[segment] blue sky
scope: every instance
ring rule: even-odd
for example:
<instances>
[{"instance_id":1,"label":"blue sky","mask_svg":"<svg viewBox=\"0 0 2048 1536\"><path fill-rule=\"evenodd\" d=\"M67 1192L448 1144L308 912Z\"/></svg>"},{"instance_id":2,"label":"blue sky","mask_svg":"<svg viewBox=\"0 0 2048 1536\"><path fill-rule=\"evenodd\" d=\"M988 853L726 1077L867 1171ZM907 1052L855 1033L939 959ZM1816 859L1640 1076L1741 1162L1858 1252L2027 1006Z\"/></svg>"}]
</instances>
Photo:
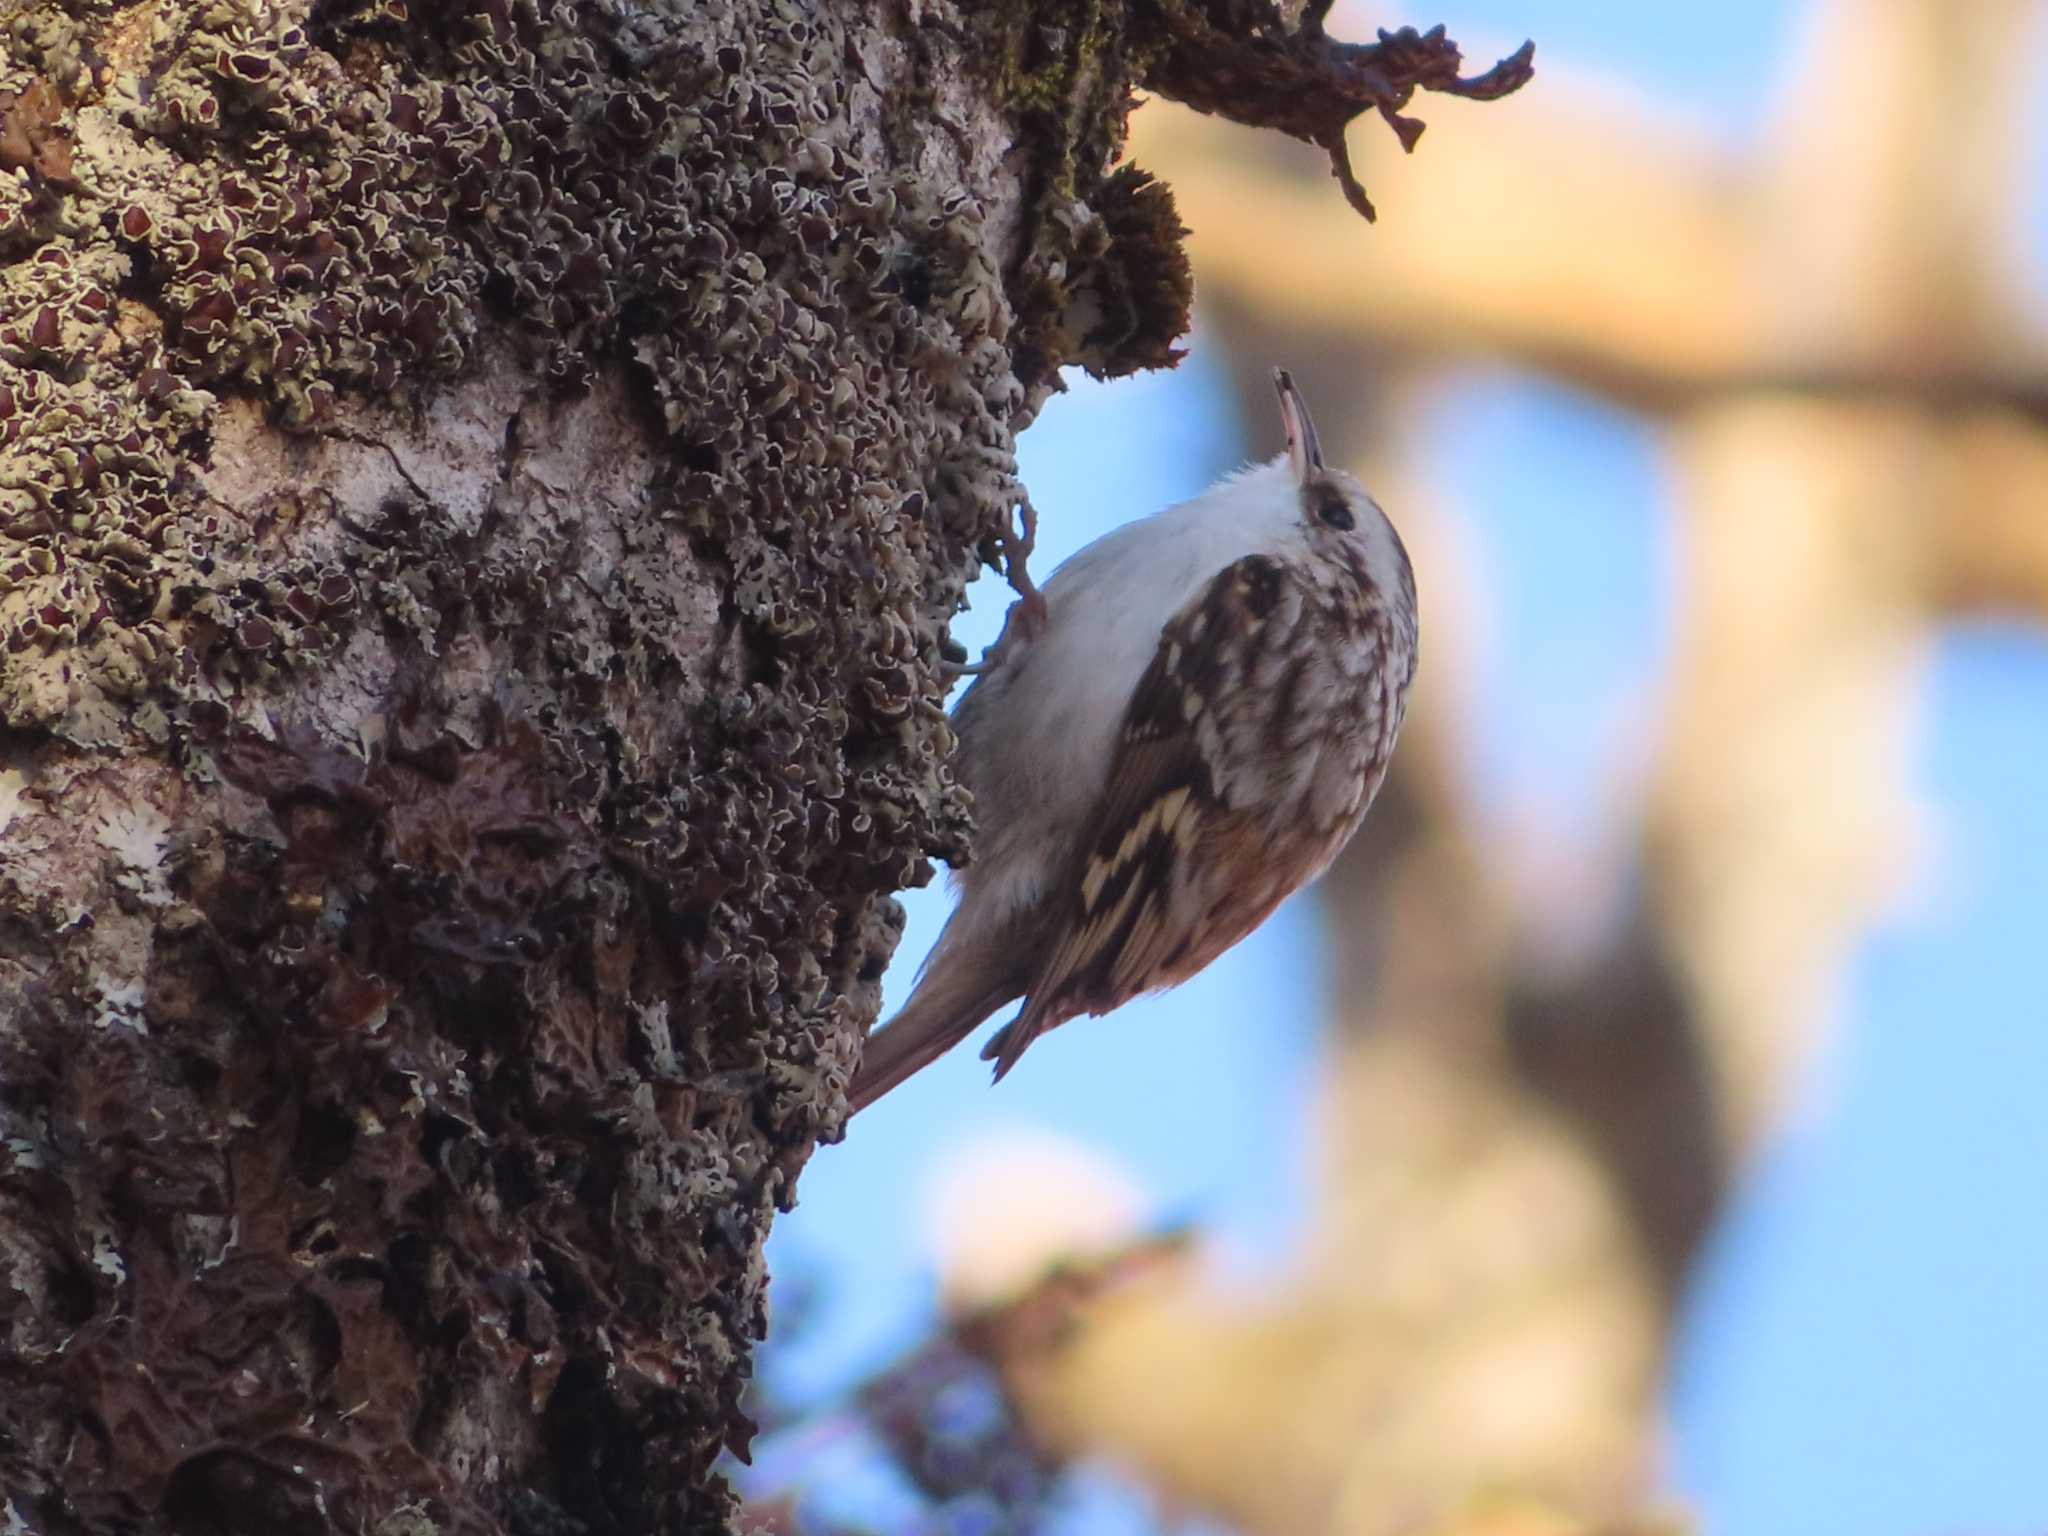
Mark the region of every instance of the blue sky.
<instances>
[{"instance_id":1,"label":"blue sky","mask_svg":"<svg viewBox=\"0 0 2048 1536\"><path fill-rule=\"evenodd\" d=\"M1843 1026L1786 1131L1736 1200L1687 1304L1670 1398L1672 1483L1699 1507L1713 1536L2037 1536L2048 1529L2048 1464L2040 1424L2048 1377L2048 1201L2048 988L2040 958L2048 883L2048 638L1980 626L1946 636L1937 651L1915 775L1938 838L1927 884L1867 941L1852 970ZM1187 988L1054 1034L993 1094L971 1050L957 1052L865 1115L845 1145L818 1153L770 1247L777 1273L818 1283L818 1316L779 1367L794 1390L824 1392L914 1338L935 1304L929 1205L948 1156L975 1137L1049 1131L1087 1142L1133 1173L1159 1216L1200 1218L1244 1269L1283 1260L1305 1217L1306 1143L1298 1111L1315 1064L1319 941L1312 904L1299 900ZM1665 660L1669 505L1656 432L1630 417L1524 377L1476 372L1449 383L1414 453L1476 556L1487 644L1477 657L1472 785L1495 814L1568 837L1584 831ZM1237 423L1200 336L1180 372L1098 386L1080 380L1022 440L1025 475L1043 515L1039 571L1117 522L1196 492L1247 454L1278 447L1269 422ZM1404 19L1445 22L1472 46L1535 35L1540 56L1614 74L1741 139L1753 134L1797 25L1796 7L1764 0L1681 7L1608 0L1465 0ZM938 881L906 899L911 924L886 990L899 1003L948 906ZM1107 1536L1132 1526L1129 1500L1098 1491L1076 1515L1075 1531ZM989 582L955 630L972 652L990 639L1008 594ZM2029 217L2037 292L2048 294L2048 177L2036 177ZM1563 711L1542 680L1579 680ZM2027 130L2048 140L2047 110Z\"/></svg>"},{"instance_id":2,"label":"blue sky","mask_svg":"<svg viewBox=\"0 0 2048 1536\"><path fill-rule=\"evenodd\" d=\"M2048 1204L2042 1199L2048 1172L2048 985L2041 968L2042 921L2048 914L2048 638L2037 632L1975 626L1948 636L1939 651L1916 777L1937 818L1936 869L1905 911L1871 936L1853 973L1847 1026L1809 1084L1811 1108L1768 1156L1721 1232L1698 1283L1673 1390L1679 1481L1706 1499L1727 1532L2036 1534L2048 1528L2048 1464L2041 1416L2048 1382Z\"/></svg>"}]
</instances>

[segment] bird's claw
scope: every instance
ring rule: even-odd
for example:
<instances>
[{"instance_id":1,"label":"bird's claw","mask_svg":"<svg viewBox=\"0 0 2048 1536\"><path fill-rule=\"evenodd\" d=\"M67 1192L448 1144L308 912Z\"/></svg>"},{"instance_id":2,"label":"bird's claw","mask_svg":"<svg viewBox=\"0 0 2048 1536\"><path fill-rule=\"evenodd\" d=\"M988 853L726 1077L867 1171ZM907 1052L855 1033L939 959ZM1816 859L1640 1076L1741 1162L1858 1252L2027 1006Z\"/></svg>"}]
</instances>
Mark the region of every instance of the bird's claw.
<instances>
[{"instance_id":1,"label":"bird's claw","mask_svg":"<svg viewBox=\"0 0 2048 1536\"><path fill-rule=\"evenodd\" d=\"M1007 611L1004 624L995 644L988 648L980 661L972 664L946 656L941 663L941 669L951 676L980 676L997 668L1013 644L1028 645L1043 635L1049 623L1049 606L1028 572L1027 559L1035 545L1037 514L1027 496L1019 504L1019 528L1002 535L1005 570L1009 583L1018 596Z\"/></svg>"},{"instance_id":2,"label":"bird's claw","mask_svg":"<svg viewBox=\"0 0 2048 1536\"><path fill-rule=\"evenodd\" d=\"M1043 635L1049 623L1049 607L1042 593L1030 586L1025 593L1011 605L1005 620L1003 640L999 640L999 646L1006 641L1014 626L1019 642L1031 643Z\"/></svg>"},{"instance_id":3,"label":"bird's claw","mask_svg":"<svg viewBox=\"0 0 2048 1536\"><path fill-rule=\"evenodd\" d=\"M1025 639L1034 639L1043 630L1047 616L1046 602L1031 578L1027 566L1028 558L1035 548L1038 515L1027 494L1020 499L1018 510L1019 529L1004 535L1006 576L1020 600L1006 617L1005 634L1022 606L1028 625L1024 632Z\"/></svg>"}]
</instances>

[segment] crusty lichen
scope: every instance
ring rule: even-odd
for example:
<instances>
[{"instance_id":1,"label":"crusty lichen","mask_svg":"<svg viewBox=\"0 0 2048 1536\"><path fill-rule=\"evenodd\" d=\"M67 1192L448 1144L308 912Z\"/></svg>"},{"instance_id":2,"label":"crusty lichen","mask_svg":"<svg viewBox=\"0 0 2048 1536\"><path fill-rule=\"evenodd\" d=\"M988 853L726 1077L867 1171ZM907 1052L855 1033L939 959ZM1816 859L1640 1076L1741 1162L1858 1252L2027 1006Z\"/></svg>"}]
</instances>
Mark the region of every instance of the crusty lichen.
<instances>
[{"instance_id":1,"label":"crusty lichen","mask_svg":"<svg viewBox=\"0 0 2048 1536\"><path fill-rule=\"evenodd\" d=\"M736 1399L766 1305L761 1240L819 1135L829 1134L901 920L887 893L966 851L969 805L950 777L940 654L946 620L1019 506L1013 440L1071 357L1107 372L1157 358L1185 321L1186 284L1141 276L1178 238L1166 203L1106 171L1126 96L1113 6L1067 37L1008 7L962 25L784 3L347 0L69 0L0 17L0 717L7 723L0 982L0 1282L36 1302L0 1310L6 1357L33 1365L0 1396L0 1482L112 1524L161 1508L196 1529L254 1505L386 1529L431 1498L440 1529L710 1529L725 1512L711 1459L749 1433ZM1032 60L1010 98L990 89L985 58Z\"/></svg>"}]
</instances>

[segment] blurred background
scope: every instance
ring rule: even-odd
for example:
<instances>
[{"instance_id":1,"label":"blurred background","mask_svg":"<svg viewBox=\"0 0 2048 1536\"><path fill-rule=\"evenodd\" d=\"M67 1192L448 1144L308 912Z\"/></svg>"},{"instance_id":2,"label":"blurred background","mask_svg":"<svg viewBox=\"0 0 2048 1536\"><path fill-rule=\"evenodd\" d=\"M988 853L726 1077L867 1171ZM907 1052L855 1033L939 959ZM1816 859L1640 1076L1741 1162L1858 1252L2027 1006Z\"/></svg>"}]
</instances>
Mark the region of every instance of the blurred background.
<instances>
[{"instance_id":1,"label":"blurred background","mask_svg":"<svg viewBox=\"0 0 2048 1536\"><path fill-rule=\"evenodd\" d=\"M1283 360L1304 380L1328 449L1363 473L1408 539L1422 592L1423 666L1395 774L1358 841L1327 879L1186 988L1052 1035L997 1092L965 1048L882 1102L813 1162L771 1248L778 1312L762 1368L763 1439L741 1485L763 1527L796 1531L1344 1534L1695 1529L1732 1536L1991 1536L2048 1531L2048 220L2048 6L2037 0L1445 0L1426 9L1339 3L1332 33L1444 21L1476 67L1535 37L1536 82L1494 105L1421 98L1429 129L1413 159L1363 119L1351 145L1381 222L1359 222L1311 149L1152 102L1137 114L1131 156L1175 188L1201 289L1190 355L1177 372L1099 384L1077 377L1022 440L1045 572L1074 548L1281 446L1265 370ZM888 987L899 1004L949 907L941 880L917 893ZM986 580L954 631L972 652L993 639L1010 594Z\"/></svg>"}]
</instances>

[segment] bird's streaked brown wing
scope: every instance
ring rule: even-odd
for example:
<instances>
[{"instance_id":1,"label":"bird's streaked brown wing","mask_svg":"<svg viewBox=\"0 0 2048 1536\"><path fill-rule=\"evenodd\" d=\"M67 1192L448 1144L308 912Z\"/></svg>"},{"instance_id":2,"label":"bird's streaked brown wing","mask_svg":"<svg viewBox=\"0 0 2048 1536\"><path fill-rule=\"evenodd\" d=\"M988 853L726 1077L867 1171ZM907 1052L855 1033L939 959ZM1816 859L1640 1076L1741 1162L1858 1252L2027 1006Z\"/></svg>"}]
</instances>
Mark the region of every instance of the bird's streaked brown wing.
<instances>
[{"instance_id":1,"label":"bird's streaked brown wing","mask_svg":"<svg viewBox=\"0 0 2048 1536\"><path fill-rule=\"evenodd\" d=\"M1170 900L1190 869L1248 831L1246 808L1229 805L1227 784L1214 757L1225 737L1211 703L1226 694L1225 682L1254 676L1250 657L1274 643L1267 630L1280 613L1288 623L1300 612L1286 567L1270 557L1254 554L1226 568L1166 625L1156 654L1132 696L1099 811L1073 878L1072 910L1017 1019L991 1039L983 1053L1001 1079L1037 1035L1078 1013L1104 1013L1138 994L1183 978L1190 949L1205 937L1171 921Z\"/></svg>"}]
</instances>

